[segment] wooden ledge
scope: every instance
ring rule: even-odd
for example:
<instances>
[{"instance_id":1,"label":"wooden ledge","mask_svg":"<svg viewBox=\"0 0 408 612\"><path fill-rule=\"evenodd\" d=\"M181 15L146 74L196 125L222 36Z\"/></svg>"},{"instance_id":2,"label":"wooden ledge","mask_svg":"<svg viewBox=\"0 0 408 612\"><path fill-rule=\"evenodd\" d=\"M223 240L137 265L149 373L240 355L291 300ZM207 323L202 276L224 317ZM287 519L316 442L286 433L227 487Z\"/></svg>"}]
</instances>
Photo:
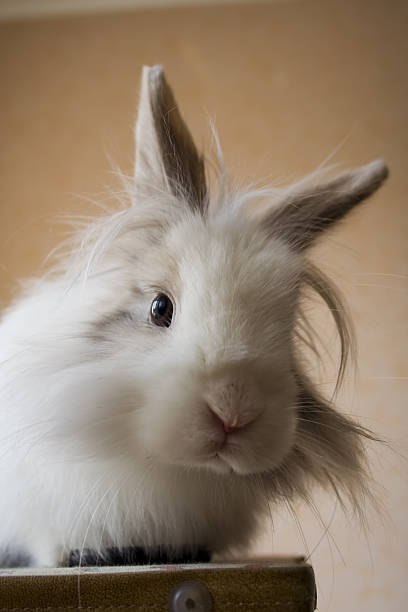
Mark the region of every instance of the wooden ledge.
<instances>
[{"instance_id":1,"label":"wooden ledge","mask_svg":"<svg viewBox=\"0 0 408 612\"><path fill-rule=\"evenodd\" d=\"M224 610L232 612L312 612L316 606L316 590L313 570L311 566L298 559L279 559L279 560L242 563L214 563L190 565L103 567L41 569L26 568L22 569L0 569L0 612L34 611L61 612L79 609L89 612L113 611L144 612L167 612L169 595L177 586L186 581L197 581L207 588L213 600L212 612Z\"/></svg>"}]
</instances>

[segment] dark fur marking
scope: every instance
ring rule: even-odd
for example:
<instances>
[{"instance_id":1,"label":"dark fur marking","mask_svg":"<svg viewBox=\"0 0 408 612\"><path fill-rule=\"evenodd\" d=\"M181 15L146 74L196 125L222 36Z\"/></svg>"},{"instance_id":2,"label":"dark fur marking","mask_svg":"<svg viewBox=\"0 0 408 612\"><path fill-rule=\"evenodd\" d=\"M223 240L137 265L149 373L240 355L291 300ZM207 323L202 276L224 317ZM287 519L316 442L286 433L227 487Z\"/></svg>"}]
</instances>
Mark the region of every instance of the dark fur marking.
<instances>
[{"instance_id":1,"label":"dark fur marking","mask_svg":"<svg viewBox=\"0 0 408 612\"><path fill-rule=\"evenodd\" d=\"M8 568L27 567L31 566L31 558L29 554L24 551L17 549L6 548L6 549L0 551L0 567Z\"/></svg>"},{"instance_id":2,"label":"dark fur marking","mask_svg":"<svg viewBox=\"0 0 408 612\"><path fill-rule=\"evenodd\" d=\"M150 549L144 549L140 547L127 547L121 548L113 547L102 550L100 553L91 549L84 549L81 556L79 549L71 551L68 562L69 567L88 566L110 566L133 565L162 564L175 564L206 563L210 561L211 556L209 552L205 550L192 551L184 550L174 554L160 548Z\"/></svg>"},{"instance_id":3,"label":"dark fur marking","mask_svg":"<svg viewBox=\"0 0 408 612\"><path fill-rule=\"evenodd\" d=\"M137 322L130 311L123 309L118 309L118 310L109 315L105 315L95 322L93 323L92 328L86 335L89 339L100 342L101 341L109 341L109 332L120 324L130 325L133 329L136 326Z\"/></svg>"}]
</instances>

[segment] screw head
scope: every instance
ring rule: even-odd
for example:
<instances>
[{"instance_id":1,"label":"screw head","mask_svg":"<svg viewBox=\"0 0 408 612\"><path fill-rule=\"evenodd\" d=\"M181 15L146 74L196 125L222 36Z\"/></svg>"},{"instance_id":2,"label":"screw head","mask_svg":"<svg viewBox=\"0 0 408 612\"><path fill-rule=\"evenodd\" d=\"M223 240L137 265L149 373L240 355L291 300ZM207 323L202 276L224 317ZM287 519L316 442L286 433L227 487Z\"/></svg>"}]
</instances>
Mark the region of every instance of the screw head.
<instances>
[{"instance_id":1,"label":"screw head","mask_svg":"<svg viewBox=\"0 0 408 612\"><path fill-rule=\"evenodd\" d=\"M169 604L168 608L169 612L211 612L213 609L213 602L211 594L205 585L197 581L184 581L175 586L169 596Z\"/></svg>"}]
</instances>

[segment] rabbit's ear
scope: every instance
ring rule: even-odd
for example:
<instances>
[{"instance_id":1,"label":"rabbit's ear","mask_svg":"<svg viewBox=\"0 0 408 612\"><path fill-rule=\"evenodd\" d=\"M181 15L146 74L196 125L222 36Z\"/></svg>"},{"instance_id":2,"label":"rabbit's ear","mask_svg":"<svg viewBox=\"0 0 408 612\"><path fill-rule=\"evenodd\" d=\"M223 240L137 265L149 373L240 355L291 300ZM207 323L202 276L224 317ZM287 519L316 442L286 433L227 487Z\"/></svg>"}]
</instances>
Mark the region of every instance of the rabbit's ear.
<instances>
[{"instance_id":1,"label":"rabbit's ear","mask_svg":"<svg viewBox=\"0 0 408 612\"><path fill-rule=\"evenodd\" d=\"M180 114L171 89L167 83L161 66L147 67L143 67L139 107L136 128L136 149L135 176L136 184L142 186L144 190L165 190L185 200L194 209L203 211L206 205L206 187L204 161L198 152L188 129Z\"/></svg>"},{"instance_id":2,"label":"rabbit's ear","mask_svg":"<svg viewBox=\"0 0 408 612\"><path fill-rule=\"evenodd\" d=\"M283 202L275 208L269 210L263 221L269 233L281 237L290 243L296 249L303 250L312 244L319 234L330 227L343 217L355 206L367 198L378 189L388 174L388 169L383 160L376 160L363 167L342 174L336 178L313 186L301 182L289 191Z\"/></svg>"}]
</instances>

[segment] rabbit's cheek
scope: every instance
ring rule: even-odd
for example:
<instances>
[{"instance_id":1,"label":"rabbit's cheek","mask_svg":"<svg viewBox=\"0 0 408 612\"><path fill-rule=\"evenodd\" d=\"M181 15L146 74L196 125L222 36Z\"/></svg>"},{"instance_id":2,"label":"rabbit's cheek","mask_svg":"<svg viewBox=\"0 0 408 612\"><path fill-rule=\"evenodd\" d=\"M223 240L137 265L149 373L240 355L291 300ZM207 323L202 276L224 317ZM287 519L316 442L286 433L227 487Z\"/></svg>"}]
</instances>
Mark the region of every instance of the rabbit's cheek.
<instances>
[{"instance_id":1,"label":"rabbit's cheek","mask_svg":"<svg viewBox=\"0 0 408 612\"><path fill-rule=\"evenodd\" d=\"M215 454L216 449L220 447L224 438L223 430L214 428L210 416L206 411L205 403L195 398L178 396L178 401L174 400L176 394L169 392L165 393L160 401L153 396L138 416L137 435L146 454L158 460L176 464L190 465L207 459ZM167 403L162 398L168 398Z\"/></svg>"}]
</instances>

